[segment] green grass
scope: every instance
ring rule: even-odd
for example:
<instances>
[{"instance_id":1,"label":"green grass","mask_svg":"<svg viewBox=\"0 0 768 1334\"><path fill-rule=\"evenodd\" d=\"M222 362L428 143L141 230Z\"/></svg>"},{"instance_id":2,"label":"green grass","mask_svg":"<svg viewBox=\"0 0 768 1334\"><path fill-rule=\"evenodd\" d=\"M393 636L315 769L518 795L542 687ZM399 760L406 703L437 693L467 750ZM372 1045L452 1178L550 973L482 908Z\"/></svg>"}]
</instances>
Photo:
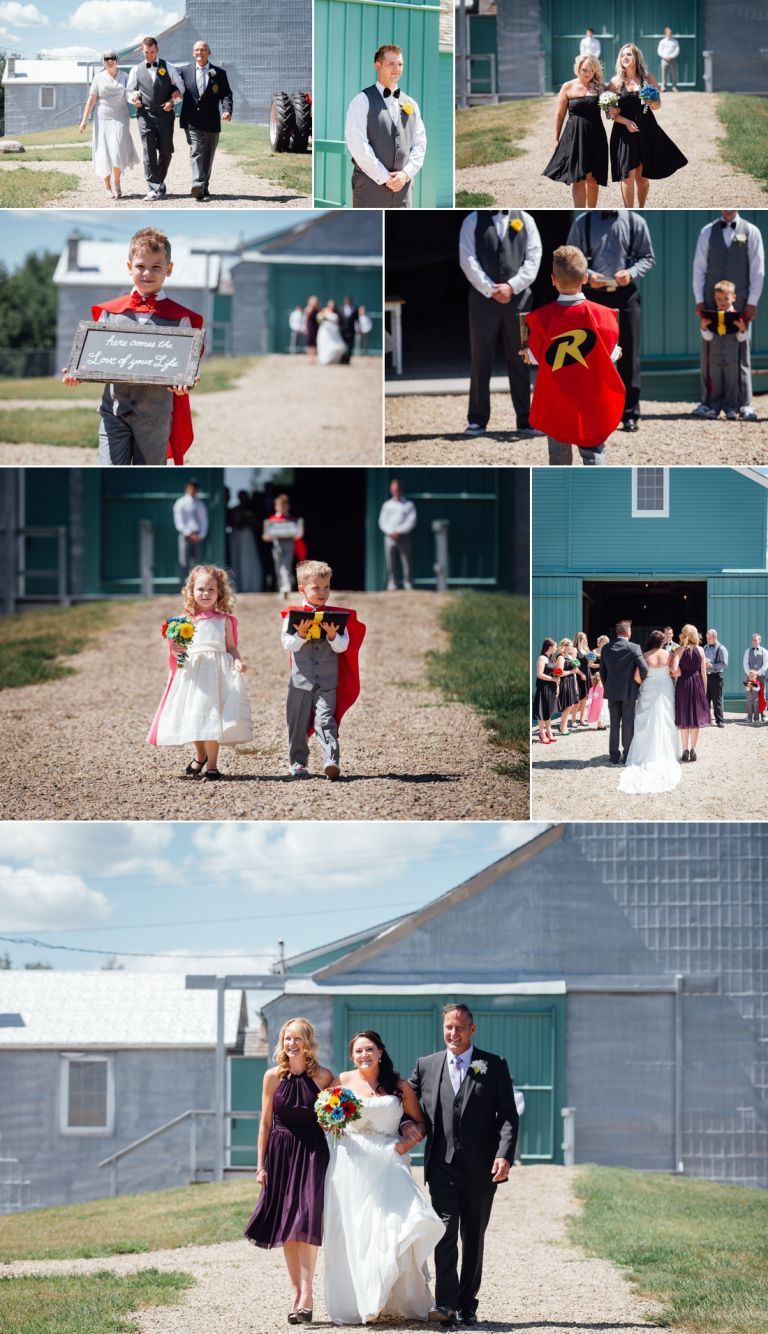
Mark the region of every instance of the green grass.
<instances>
[{"instance_id":1,"label":"green grass","mask_svg":"<svg viewBox=\"0 0 768 1334\"><path fill-rule=\"evenodd\" d=\"M62 145L78 143L80 138L78 131L79 123L71 126L45 129L40 131L11 136L21 142L25 147L45 144Z\"/></svg>"},{"instance_id":2,"label":"green grass","mask_svg":"<svg viewBox=\"0 0 768 1334\"><path fill-rule=\"evenodd\" d=\"M441 688L448 697L470 705L481 714L493 741L506 753L497 771L517 779L528 779L529 753L528 717L530 708L528 681L529 605L527 598L501 593L461 591L445 606L441 614L441 623L452 639L446 653L429 653L428 672L430 683Z\"/></svg>"},{"instance_id":3,"label":"green grass","mask_svg":"<svg viewBox=\"0 0 768 1334\"><path fill-rule=\"evenodd\" d=\"M67 1205L4 1217L0 1237L0 1263L15 1260L89 1258L124 1253L145 1253L162 1248L174 1248L198 1244L212 1244L239 1239L256 1202L258 1191L253 1176L221 1184L213 1183Z\"/></svg>"},{"instance_id":4,"label":"green grass","mask_svg":"<svg viewBox=\"0 0 768 1334\"><path fill-rule=\"evenodd\" d=\"M717 114L727 133L719 148L722 164L730 164L751 175L760 182L763 189L768 192L768 100L756 96L727 94L717 98Z\"/></svg>"},{"instance_id":5,"label":"green grass","mask_svg":"<svg viewBox=\"0 0 768 1334\"><path fill-rule=\"evenodd\" d=\"M47 376L43 377L11 378L0 379L0 403L4 400L20 400L27 399L33 402L64 399L91 401L96 405L101 397L102 386L95 383L85 383L79 386L65 387L58 377Z\"/></svg>"},{"instance_id":6,"label":"green grass","mask_svg":"<svg viewBox=\"0 0 768 1334\"><path fill-rule=\"evenodd\" d=\"M456 194L455 203L456 208L467 208L488 207L496 202L493 196L487 193L479 192L458 191Z\"/></svg>"},{"instance_id":7,"label":"green grass","mask_svg":"<svg viewBox=\"0 0 768 1334\"><path fill-rule=\"evenodd\" d=\"M64 608L56 607L39 611L22 613L4 618L0 649L0 690L36 684L73 674L73 668L60 660L81 652L91 641L112 631L124 617L127 605L103 602ZM11 1216L12 1224L41 1217L40 1212L29 1215Z\"/></svg>"},{"instance_id":8,"label":"green grass","mask_svg":"<svg viewBox=\"0 0 768 1334\"><path fill-rule=\"evenodd\" d=\"M98 1272L92 1275L0 1278L0 1324L5 1334L42 1334L109 1334L113 1331L138 1331L140 1327L133 1319L128 1319L130 1313L151 1307L176 1305L195 1280L189 1274L148 1269L136 1274L120 1276L107 1272Z\"/></svg>"},{"instance_id":9,"label":"green grass","mask_svg":"<svg viewBox=\"0 0 768 1334\"><path fill-rule=\"evenodd\" d=\"M57 412L53 410L39 411L31 409L0 409L0 442L7 444L37 444L86 448L96 446L98 434L98 417L94 411L78 410Z\"/></svg>"},{"instance_id":10,"label":"green grass","mask_svg":"<svg viewBox=\"0 0 768 1334\"><path fill-rule=\"evenodd\" d=\"M616 1169L589 1167L577 1177L576 1192L586 1205L583 1216L569 1220L571 1238L590 1252L625 1268L641 1295L663 1303L664 1315L655 1321L671 1327L683 1327L692 1334L766 1334L768 1319L768 1192Z\"/></svg>"},{"instance_id":11,"label":"green grass","mask_svg":"<svg viewBox=\"0 0 768 1334\"><path fill-rule=\"evenodd\" d=\"M0 208L27 208L44 206L60 193L77 189L79 183L78 178L74 175L53 170L40 172L21 167L12 171L0 170Z\"/></svg>"},{"instance_id":12,"label":"green grass","mask_svg":"<svg viewBox=\"0 0 768 1334\"><path fill-rule=\"evenodd\" d=\"M509 160L520 154L519 143L529 131L532 119L548 104L548 99L534 98L499 104L484 105L456 111L456 170L472 166L481 166Z\"/></svg>"},{"instance_id":13,"label":"green grass","mask_svg":"<svg viewBox=\"0 0 768 1334\"><path fill-rule=\"evenodd\" d=\"M244 160L240 165L246 173L256 175L293 193L309 195L311 191L312 154L273 153L270 147L268 127L224 123L218 147L227 152L241 155Z\"/></svg>"},{"instance_id":14,"label":"green grass","mask_svg":"<svg viewBox=\"0 0 768 1334\"><path fill-rule=\"evenodd\" d=\"M31 161L70 162L90 162L93 158L89 139L82 144L72 148L63 147L54 147L46 149L28 149L21 158L12 157L8 160L26 163Z\"/></svg>"}]
</instances>

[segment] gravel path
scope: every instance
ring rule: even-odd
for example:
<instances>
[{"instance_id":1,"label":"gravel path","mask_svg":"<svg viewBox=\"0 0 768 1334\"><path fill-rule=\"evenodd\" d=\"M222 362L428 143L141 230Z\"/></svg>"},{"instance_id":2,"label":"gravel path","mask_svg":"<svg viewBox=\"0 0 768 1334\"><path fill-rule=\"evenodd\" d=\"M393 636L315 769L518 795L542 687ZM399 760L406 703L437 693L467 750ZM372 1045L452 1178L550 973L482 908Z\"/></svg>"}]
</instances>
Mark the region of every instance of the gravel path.
<instances>
[{"instance_id":1,"label":"gravel path","mask_svg":"<svg viewBox=\"0 0 768 1334\"><path fill-rule=\"evenodd\" d=\"M651 182L647 207L694 207L710 209L724 199L737 200L741 208L768 206L767 193L754 178L723 163L720 145L726 133L716 114L716 94L694 93L667 94L663 98L658 122L688 158L688 165L669 179ZM553 151L553 130L555 100L553 96L545 108L535 115L521 155L505 162L459 170L456 175L456 190L488 193L501 205L518 204L527 209L570 206L570 188L541 175ZM622 203L619 183L611 183L600 191L600 207L620 207Z\"/></svg>"},{"instance_id":2,"label":"gravel path","mask_svg":"<svg viewBox=\"0 0 768 1334\"><path fill-rule=\"evenodd\" d=\"M288 779L285 716L287 657L279 643L279 602L274 595L243 595L238 601L243 656L252 666L246 677L256 726L255 740L247 745L222 749L221 766L228 779L218 784L183 781L180 775L192 755L192 747L154 749L144 741L167 678L167 653L158 630L164 616L177 609L176 599L167 595L127 609L121 638L92 645L71 661L76 674L63 680L0 692L0 725L7 738L6 768L15 778L4 800L5 819L306 819L309 793L312 819L528 819L528 784L497 775L493 770L506 754L490 744L487 731L470 707L449 702L425 684L425 652L445 647L447 639L436 620L446 597L427 592L347 594L334 590L334 601L354 604L368 629L361 657L362 694L341 727L343 779L333 784L324 779L317 746L310 747L311 779L298 782Z\"/></svg>"},{"instance_id":3,"label":"gravel path","mask_svg":"<svg viewBox=\"0 0 768 1334\"><path fill-rule=\"evenodd\" d=\"M193 397L195 441L186 459L191 465L292 466L318 464L380 465L382 461L382 366L380 356L353 359L349 366L319 366L302 357L271 355L260 360L230 389ZM94 409L93 449L62 446L0 443L0 465L81 466L97 464L98 415ZM67 400L0 401L0 409L25 408L56 411L76 407L88 410L87 402Z\"/></svg>"},{"instance_id":4,"label":"gravel path","mask_svg":"<svg viewBox=\"0 0 768 1334\"><path fill-rule=\"evenodd\" d=\"M681 765L681 782L673 792L634 797L618 792L619 770L608 759L608 733L578 728L570 737L560 739L554 747L532 743L532 819L563 821L583 818L585 789L589 792L589 810L600 820L722 820L737 813L740 820L760 820L765 818L765 802L759 786L745 781L745 773L759 771L768 745L768 726L748 727L742 714L726 713L724 729L711 727L701 730L696 763Z\"/></svg>"},{"instance_id":5,"label":"gravel path","mask_svg":"<svg viewBox=\"0 0 768 1334\"><path fill-rule=\"evenodd\" d=\"M464 395L389 396L385 402L385 459L388 466L421 465L547 465L547 440L543 437L520 439L514 432L514 414L508 394L495 394L492 400L491 436L474 440L465 439L467 399ZM608 464L637 466L648 465L700 464L737 466L768 464L768 420L760 398L754 404L762 420L757 423L714 421L704 422L691 417L692 403L644 402L641 429L633 435L619 430L609 437L606 457ZM580 466L578 451L574 451L576 464Z\"/></svg>"},{"instance_id":6,"label":"gravel path","mask_svg":"<svg viewBox=\"0 0 768 1334\"><path fill-rule=\"evenodd\" d=\"M567 1241L565 1219L580 1210L571 1188L576 1169L540 1166L515 1169L508 1186L498 1192L486 1240L483 1284L480 1295L480 1328L504 1334L594 1334L599 1330L635 1334L661 1327L653 1322L654 1302L636 1297L619 1271L607 1261L590 1258ZM287 1282L281 1251L256 1251L245 1241L77 1261L15 1262L3 1267L3 1275L85 1273L106 1269L123 1275L150 1267L191 1273L197 1282L178 1307L145 1309L135 1316L142 1334L283 1334L287 1304ZM323 1303L323 1254L321 1249L315 1285L315 1328L333 1329ZM376 1326L392 1332L425 1329L424 1323L386 1320Z\"/></svg>"},{"instance_id":7,"label":"gravel path","mask_svg":"<svg viewBox=\"0 0 768 1334\"><path fill-rule=\"evenodd\" d=\"M63 192L46 203L45 207L61 208L152 209L159 217L165 208L249 208L312 207L310 197L245 172L241 164L247 157L218 150L211 181L214 198L207 204L201 204L190 196L191 174L188 148L184 134L176 127L174 135L175 149L166 181L168 195L159 203L144 203L147 188L141 164L142 156L140 138L136 122L131 121L131 132L140 163L122 176L123 199L115 201L107 196L103 180L94 173L92 162L60 160L0 163L0 172L11 172L24 165L28 170L45 172L56 170L79 177L77 190ZM87 136L83 136L83 143L89 143Z\"/></svg>"}]
</instances>

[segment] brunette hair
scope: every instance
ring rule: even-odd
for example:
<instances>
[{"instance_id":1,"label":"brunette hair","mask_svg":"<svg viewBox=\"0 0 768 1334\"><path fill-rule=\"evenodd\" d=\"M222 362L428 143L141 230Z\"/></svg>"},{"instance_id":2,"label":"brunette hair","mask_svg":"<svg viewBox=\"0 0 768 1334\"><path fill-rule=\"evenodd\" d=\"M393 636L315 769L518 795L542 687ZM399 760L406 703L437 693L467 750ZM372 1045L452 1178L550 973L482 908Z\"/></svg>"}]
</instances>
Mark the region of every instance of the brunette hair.
<instances>
[{"instance_id":1,"label":"brunette hair","mask_svg":"<svg viewBox=\"0 0 768 1334\"><path fill-rule=\"evenodd\" d=\"M391 44L384 44L378 48L373 59L375 64L381 63L385 55L390 53L402 55L402 49L400 46Z\"/></svg>"},{"instance_id":2,"label":"brunette hair","mask_svg":"<svg viewBox=\"0 0 768 1334\"><path fill-rule=\"evenodd\" d=\"M442 1013L444 1019L450 1013L454 1011L464 1015L470 1024L474 1023L473 1015L467 1004L460 1002L449 1002L443 1006Z\"/></svg>"},{"instance_id":3,"label":"brunette hair","mask_svg":"<svg viewBox=\"0 0 768 1334\"><path fill-rule=\"evenodd\" d=\"M236 598L227 571L219 567L207 564L194 566L188 576L182 591L182 598L186 612L192 617L198 610L194 597L194 583L199 574L205 574L215 578L218 585L218 594L214 610L228 615L232 612Z\"/></svg>"},{"instance_id":4,"label":"brunette hair","mask_svg":"<svg viewBox=\"0 0 768 1334\"><path fill-rule=\"evenodd\" d=\"M133 258L138 252L144 249L165 253L166 259L170 262L172 258L171 242L166 234L157 228L153 227L147 227L140 230L133 235L129 243L129 259Z\"/></svg>"},{"instance_id":5,"label":"brunette hair","mask_svg":"<svg viewBox=\"0 0 768 1334\"><path fill-rule=\"evenodd\" d=\"M286 1031L289 1027L294 1029L305 1045L306 1074L311 1078L316 1074L319 1067L318 1055L319 1051L319 1046L315 1029L310 1021L302 1017L298 1017L286 1021L280 1029L273 1057L277 1067L279 1079L291 1078L294 1074L290 1069L289 1059L284 1048L284 1039Z\"/></svg>"},{"instance_id":6,"label":"brunette hair","mask_svg":"<svg viewBox=\"0 0 768 1334\"><path fill-rule=\"evenodd\" d=\"M354 1046L358 1039L363 1038L373 1043L380 1051L380 1061L376 1092L382 1091L387 1094L394 1095L402 1099L402 1093L400 1087L401 1076L395 1070L392 1060L387 1051L383 1039L375 1030L364 1030L355 1034L350 1041L348 1051L351 1060Z\"/></svg>"},{"instance_id":7,"label":"brunette hair","mask_svg":"<svg viewBox=\"0 0 768 1334\"><path fill-rule=\"evenodd\" d=\"M654 630L649 635L644 648L645 651L652 651L657 649L663 645L665 637L662 631L658 630Z\"/></svg>"},{"instance_id":8,"label":"brunette hair","mask_svg":"<svg viewBox=\"0 0 768 1334\"><path fill-rule=\"evenodd\" d=\"M553 649L557 646L555 642L552 638L545 638L540 651L540 655L547 656L549 649Z\"/></svg>"}]
</instances>

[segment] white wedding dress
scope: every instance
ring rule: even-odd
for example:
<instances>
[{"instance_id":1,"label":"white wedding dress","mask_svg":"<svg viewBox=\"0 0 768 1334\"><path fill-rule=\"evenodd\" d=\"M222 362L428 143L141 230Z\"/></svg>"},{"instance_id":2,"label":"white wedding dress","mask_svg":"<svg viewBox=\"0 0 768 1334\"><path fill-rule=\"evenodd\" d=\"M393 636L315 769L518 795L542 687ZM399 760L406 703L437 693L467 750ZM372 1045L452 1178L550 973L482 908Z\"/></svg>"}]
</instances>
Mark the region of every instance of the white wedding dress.
<instances>
[{"instance_id":1,"label":"white wedding dress","mask_svg":"<svg viewBox=\"0 0 768 1334\"><path fill-rule=\"evenodd\" d=\"M317 358L320 365L339 363L346 352L347 348L340 331L340 320L337 313L324 311L318 328L317 341Z\"/></svg>"},{"instance_id":2,"label":"white wedding dress","mask_svg":"<svg viewBox=\"0 0 768 1334\"><path fill-rule=\"evenodd\" d=\"M425 1320L432 1303L426 1261L444 1232L444 1225L426 1199L412 1175L408 1159L394 1151L403 1112L401 1100L393 1094L362 1099L361 1120L348 1125L336 1142L330 1142L330 1162L325 1181L323 1244L325 1263L325 1304L332 1322L339 1325L364 1325L382 1314Z\"/></svg>"},{"instance_id":3,"label":"white wedding dress","mask_svg":"<svg viewBox=\"0 0 768 1334\"><path fill-rule=\"evenodd\" d=\"M635 713L634 735L618 785L620 791L633 795L660 793L673 790L681 780L679 733L675 725L674 686L668 666L648 667L648 675L641 685Z\"/></svg>"}]
</instances>

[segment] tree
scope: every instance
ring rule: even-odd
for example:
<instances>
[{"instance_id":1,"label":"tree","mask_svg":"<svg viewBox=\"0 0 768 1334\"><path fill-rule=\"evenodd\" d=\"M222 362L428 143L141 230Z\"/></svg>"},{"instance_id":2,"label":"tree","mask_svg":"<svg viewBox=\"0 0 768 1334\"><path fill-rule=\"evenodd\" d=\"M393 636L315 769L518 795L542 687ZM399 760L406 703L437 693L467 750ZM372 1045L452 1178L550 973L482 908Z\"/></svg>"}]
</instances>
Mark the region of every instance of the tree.
<instances>
[{"instance_id":1,"label":"tree","mask_svg":"<svg viewBox=\"0 0 768 1334\"><path fill-rule=\"evenodd\" d=\"M46 970L51 970L54 968L51 964L39 961L24 964L24 969L29 971Z\"/></svg>"},{"instance_id":2,"label":"tree","mask_svg":"<svg viewBox=\"0 0 768 1334\"><path fill-rule=\"evenodd\" d=\"M52 280L58 257L53 252L30 253L22 265L12 273L0 262L0 375L48 374L47 359L32 354L55 347L57 306L56 290Z\"/></svg>"},{"instance_id":3,"label":"tree","mask_svg":"<svg viewBox=\"0 0 768 1334\"><path fill-rule=\"evenodd\" d=\"M2 82L6 64L6 53L4 49L0 53L0 134L4 134L4 114L5 88Z\"/></svg>"},{"instance_id":4,"label":"tree","mask_svg":"<svg viewBox=\"0 0 768 1334\"><path fill-rule=\"evenodd\" d=\"M118 962L116 956L110 956L100 965L101 970L108 971L123 970L125 966Z\"/></svg>"}]
</instances>

